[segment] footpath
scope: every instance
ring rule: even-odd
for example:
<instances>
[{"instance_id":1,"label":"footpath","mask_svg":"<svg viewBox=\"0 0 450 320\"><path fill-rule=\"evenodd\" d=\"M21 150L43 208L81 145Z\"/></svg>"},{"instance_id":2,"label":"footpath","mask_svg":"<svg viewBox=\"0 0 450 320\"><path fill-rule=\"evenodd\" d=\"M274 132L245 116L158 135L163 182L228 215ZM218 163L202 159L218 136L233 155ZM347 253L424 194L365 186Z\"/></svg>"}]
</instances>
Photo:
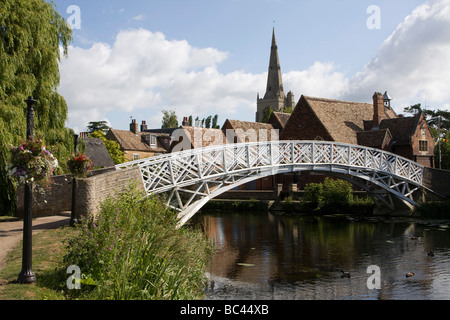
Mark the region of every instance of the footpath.
<instances>
[{"instance_id":1,"label":"footpath","mask_svg":"<svg viewBox=\"0 0 450 320\"><path fill-rule=\"evenodd\" d=\"M6 265L6 258L8 254L14 247L18 245L23 238L23 220L16 220L18 221L6 222L0 222L0 272ZM41 231L57 228L64 225L68 225L70 222L70 214L62 213L62 214L53 216L38 218L32 220L32 226L33 224L32 233L33 235Z\"/></svg>"}]
</instances>

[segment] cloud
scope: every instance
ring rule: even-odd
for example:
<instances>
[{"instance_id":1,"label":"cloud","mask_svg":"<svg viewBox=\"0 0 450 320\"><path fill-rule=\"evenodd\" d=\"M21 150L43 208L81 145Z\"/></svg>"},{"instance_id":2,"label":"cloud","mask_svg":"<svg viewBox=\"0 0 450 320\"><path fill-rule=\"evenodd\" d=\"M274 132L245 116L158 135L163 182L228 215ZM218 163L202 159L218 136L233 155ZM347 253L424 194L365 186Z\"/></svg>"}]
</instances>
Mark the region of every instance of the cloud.
<instances>
[{"instance_id":1,"label":"cloud","mask_svg":"<svg viewBox=\"0 0 450 320\"><path fill-rule=\"evenodd\" d=\"M348 79L346 77L345 73L338 71L339 67L330 62L326 63L316 61L308 70L302 71L293 71L289 72L283 76L284 87L289 89L295 93L301 91L301 94L308 96L313 96L327 98L334 98L342 94L343 91L347 90L349 83Z\"/></svg>"},{"instance_id":2,"label":"cloud","mask_svg":"<svg viewBox=\"0 0 450 320\"><path fill-rule=\"evenodd\" d=\"M63 59L60 66L61 80L59 91L69 104L69 126L83 129L89 121L109 119L114 126L114 112L146 114L147 119L161 119L161 109L175 110L179 117L191 115L201 117L212 114L219 114L221 120L230 115L237 119L252 120L256 107L256 93L265 90L267 73L256 74L240 71L221 73L217 67L228 58L229 54L214 48L198 48L191 45L185 40L168 40L162 33L139 29L120 31L112 45L96 42L88 49L70 47L68 59ZM450 0L430 0L413 11L384 42L380 49L362 70L350 76L333 62L316 62L305 70L286 72L283 76L285 91L292 90L297 100L304 95L369 103L374 92L387 90L394 99L397 112L401 112L403 107L422 102L440 109L447 107L450 100L450 72Z\"/></svg>"},{"instance_id":3,"label":"cloud","mask_svg":"<svg viewBox=\"0 0 450 320\"><path fill-rule=\"evenodd\" d=\"M142 14L135 16L131 19L133 20L138 21L140 21L144 20L145 16Z\"/></svg>"},{"instance_id":4,"label":"cloud","mask_svg":"<svg viewBox=\"0 0 450 320\"><path fill-rule=\"evenodd\" d=\"M213 112L217 113L237 111L239 107L251 108L250 101L254 102L256 98L255 90L264 79L264 75L255 75L237 71L227 74L218 73L217 65L226 59L228 54L213 48L197 48L189 45L187 41L169 40L161 33L154 33L144 29L122 31L118 34L112 46L104 43L95 43L89 48L69 47L69 58L63 60L60 65L61 81L59 91L65 98L69 106L69 123L74 126L83 128L89 121L102 119L114 111L131 112L144 109L160 114L160 110L165 108L176 110L179 116L192 112L201 113Z\"/></svg>"},{"instance_id":5,"label":"cloud","mask_svg":"<svg viewBox=\"0 0 450 320\"><path fill-rule=\"evenodd\" d=\"M450 100L450 92L447 87L450 82L450 75L447 71L450 67L450 13L450 0L442 0L438 1L430 1L416 8L397 28L389 38L385 40L377 55L359 72L349 79L349 87L341 96L358 101L368 97L376 91L388 90L395 100L395 105L403 107L420 102L430 101L440 108Z\"/></svg>"}]
</instances>

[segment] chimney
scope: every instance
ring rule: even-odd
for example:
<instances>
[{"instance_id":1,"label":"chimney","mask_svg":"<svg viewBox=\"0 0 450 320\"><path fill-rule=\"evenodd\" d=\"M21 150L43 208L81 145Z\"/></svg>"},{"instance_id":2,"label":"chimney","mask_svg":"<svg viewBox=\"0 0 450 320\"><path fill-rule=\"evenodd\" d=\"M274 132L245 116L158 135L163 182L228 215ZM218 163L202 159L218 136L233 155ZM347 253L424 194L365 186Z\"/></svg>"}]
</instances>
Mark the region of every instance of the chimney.
<instances>
[{"instance_id":1,"label":"chimney","mask_svg":"<svg viewBox=\"0 0 450 320\"><path fill-rule=\"evenodd\" d=\"M190 124L188 118L189 117L184 117L183 119L182 126L190 126Z\"/></svg>"},{"instance_id":2,"label":"chimney","mask_svg":"<svg viewBox=\"0 0 450 320\"><path fill-rule=\"evenodd\" d=\"M146 121L142 121L141 128L141 132L143 132L148 129L147 124L146 126Z\"/></svg>"},{"instance_id":3,"label":"chimney","mask_svg":"<svg viewBox=\"0 0 450 320\"><path fill-rule=\"evenodd\" d=\"M379 125L382 119L385 119L386 117L385 113L384 98L382 94L376 91L373 97L373 106L374 110L373 121L373 129L375 129L379 128Z\"/></svg>"},{"instance_id":4,"label":"chimney","mask_svg":"<svg viewBox=\"0 0 450 320\"><path fill-rule=\"evenodd\" d=\"M130 125L130 131L134 133L135 134L137 134L138 130L138 125L135 119L132 119L132 121Z\"/></svg>"}]
</instances>

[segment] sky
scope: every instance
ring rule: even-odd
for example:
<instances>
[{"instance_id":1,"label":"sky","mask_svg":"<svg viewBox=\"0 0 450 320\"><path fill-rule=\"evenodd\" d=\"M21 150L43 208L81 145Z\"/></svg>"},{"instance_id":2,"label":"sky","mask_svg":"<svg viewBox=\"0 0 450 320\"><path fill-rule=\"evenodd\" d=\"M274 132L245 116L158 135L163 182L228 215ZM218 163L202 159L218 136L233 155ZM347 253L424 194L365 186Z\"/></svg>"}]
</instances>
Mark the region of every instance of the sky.
<instances>
[{"instance_id":1,"label":"sky","mask_svg":"<svg viewBox=\"0 0 450 320\"><path fill-rule=\"evenodd\" d=\"M276 35L285 92L292 91L297 101L302 95L350 101L371 103L374 92L388 92L393 99L392 105L398 114L402 113L404 108L417 103L428 109L446 109L450 108L450 13L450 0L341 0L143 0L54 0L56 8L73 28L73 39L66 57L62 56L60 64L61 81L57 91L66 99L69 110L67 126L78 132L85 131L89 121L106 121L115 129L128 130L132 118L140 123L145 120L149 128L161 128L162 110L175 110L180 122L185 115L202 118L218 113L220 125L227 119L255 121L257 93L265 94L273 27Z\"/></svg>"}]
</instances>

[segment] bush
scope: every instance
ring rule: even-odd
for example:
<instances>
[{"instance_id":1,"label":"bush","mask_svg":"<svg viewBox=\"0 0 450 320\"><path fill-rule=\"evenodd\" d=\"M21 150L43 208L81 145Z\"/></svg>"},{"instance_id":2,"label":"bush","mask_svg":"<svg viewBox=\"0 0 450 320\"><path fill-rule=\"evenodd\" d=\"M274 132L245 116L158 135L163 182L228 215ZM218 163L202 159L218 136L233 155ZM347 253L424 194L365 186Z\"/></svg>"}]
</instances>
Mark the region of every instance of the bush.
<instances>
[{"instance_id":1,"label":"bush","mask_svg":"<svg viewBox=\"0 0 450 320\"><path fill-rule=\"evenodd\" d=\"M306 185L305 190L304 199L314 211L324 212L329 211L335 212L347 208L351 205L353 197L352 185L348 182L341 180L337 180L329 178L326 178L322 184L318 183L313 183Z\"/></svg>"},{"instance_id":2,"label":"bush","mask_svg":"<svg viewBox=\"0 0 450 320\"><path fill-rule=\"evenodd\" d=\"M142 199L142 194L133 189L118 195L117 199L109 198L103 204L96 218L82 218L78 228L77 236L70 239L67 244L68 252L64 259L66 265L78 265L83 273L82 287L93 289L81 291L85 298L94 299L134 299L156 300L171 299L197 299L202 297L205 280L205 270L209 255L210 248L200 231L193 231L186 229L176 229L177 218L175 213L166 209L162 202L153 196Z\"/></svg>"}]
</instances>

